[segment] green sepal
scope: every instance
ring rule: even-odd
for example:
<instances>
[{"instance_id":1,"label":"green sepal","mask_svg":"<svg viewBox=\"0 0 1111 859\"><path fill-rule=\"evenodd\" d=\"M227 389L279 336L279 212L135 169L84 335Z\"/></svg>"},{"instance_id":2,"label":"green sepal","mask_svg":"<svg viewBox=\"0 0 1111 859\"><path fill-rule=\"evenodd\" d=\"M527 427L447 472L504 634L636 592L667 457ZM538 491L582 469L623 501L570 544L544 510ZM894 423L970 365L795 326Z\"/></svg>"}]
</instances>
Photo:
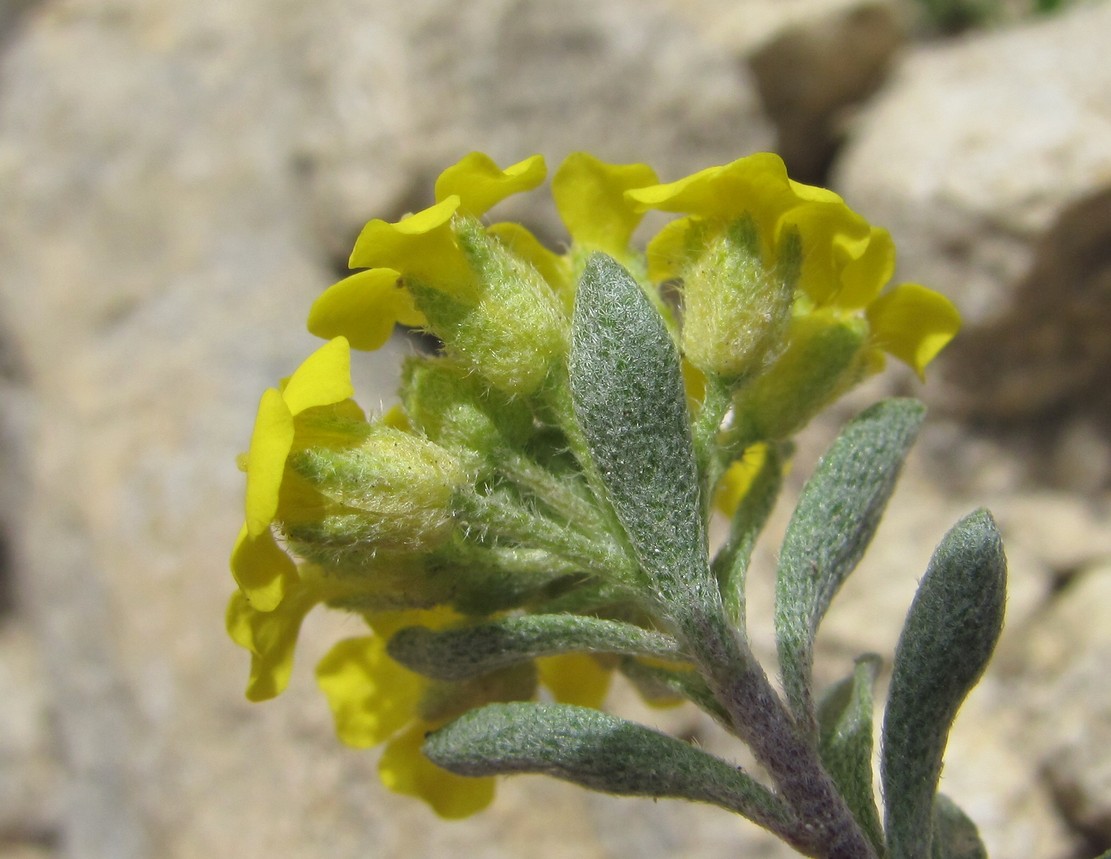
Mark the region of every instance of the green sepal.
<instances>
[{"instance_id":1,"label":"green sepal","mask_svg":"<svg viewBox=\"0 0 1111 859\"><path fill-rule=\"evenodd\" d=\"M823 457L803 491L783 541L777 574L775 628L784 689L796 720L813 731L816 727L811 685L814 641L820 622L841 585L855 567L873 537L904 460L924 416L924 405L912 399L891 399L872 406L848 424Z\"/></svg>"},{"instance_id":2,"label":"green sepal","mask_svg":"<svg viewBox=\"0 0 1111 859\"><path fill-rule=\"evenodd\" d=\"M818 707L819 748L822 761L878 855L884 855L884 839L874 794L872 761L873 747L873 687L880 664L879 656L867 654L858 658L852 674L828 689Z\"/></svg>"},{"instance_id":3,"label":"green sepal","mask_svg":"<svg viewBox=\"0 0 1111 859\"><path fill-rule=\"evenodd\" d=\"M512 703L490 705L471 712L428 736L422 749L433 763L454 773L467 776L486 776L525 773L550 775L597 791L618 795L684 799L715 804L742 815L774 831L785 832L792 823L791 812L777 796L739 768L675 738L594 709L569 705Z\"/></svg>"},{"instance_id":4,"label":"green sepal","mask_svg":"<svg viewBox=\"0 0 1111 859\"><path fill-rule=\"evenodd\" d=\"M957 804L943 794L939 793L935 797L933 809L933 828L930 859L988 859L987 851L980 838L976 826Z\"/></svg>"},{"instance_id":5,"label":"green sepal","mask_svg":"<svg viewBox=\"0 0 1111 859\"><path fill-rule=\"evenodd\" d=\"M574 652L653 656L674 659L682 659L678 643L669 636L617 621L567 614L527 615L454 630L436 631L417 626L402 629L389 640L388 651L393 658L415 672L440 680L458 680L485 674L493 670L538 657Z\"/></svg>"},{"instance_id":6,"label":"green sepal","mask_svg":"<svg viewBox=\"0 0 1111 859\"><path fill-rule=\"evenodd\" d=\"M950 727L962 701L981 676L998 639L1003 623L1006 583L1006 562L999 533L989 512L980 509L961 520L945 535L935 552L911 606L896 651L884 723L881 768L885 806L885 823L891 859L925 859L930 856L930 840L936 789Z\"/></svg>"},{"instance_id":7,"label":"green sepal","mask_svg":"<svg viewBox=\"0 0 1111 859\"><path fill-rule=\"evenodd\" d=\"M678 351L660 315L637 281L611 257L595 253L586 265L575 300L569 362L570 386L574 413L611 504L656 597L661 605L681 605L692 590L705 588L710 580L706 531L701 511L700 490Z\"/></svg>"}]
</instances>

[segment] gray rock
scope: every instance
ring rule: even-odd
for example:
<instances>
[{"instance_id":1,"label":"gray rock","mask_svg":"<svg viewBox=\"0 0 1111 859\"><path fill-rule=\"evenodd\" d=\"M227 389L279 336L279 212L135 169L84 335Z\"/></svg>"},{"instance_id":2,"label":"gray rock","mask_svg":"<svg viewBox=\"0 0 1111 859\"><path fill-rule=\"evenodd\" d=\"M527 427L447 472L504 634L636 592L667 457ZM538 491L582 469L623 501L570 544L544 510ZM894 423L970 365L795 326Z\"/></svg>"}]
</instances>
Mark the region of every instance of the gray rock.
<instances>
[{"instance_id":1,"label":"gray rock","mask_svg":"<svg viewBox=\"0 0 1111 859\"><path fill-rule=\"evenodd\" d=\"M1106 58L1111 10L1106 4L1089 4L1015 28L945 44L928 44L910 52L891 83L862 117L836 171L836 185L866 216L891 229L900 250L901 276L927 283L949 294L965 314L966 331L944 358L950 386L942 400L969 416L1025 422L1069 406L1107 413L1106 367L1111 356L1104 333L1111 320L1107 246L1111 246L1111 122L1104 107L1109 86Z\"/></svg>"},{"instance_id":2,"label":"gray rock","mask_svg":"<svg viewBox=\"0 0 1111 859\"><path fill-rule=\"evenodd\" d=\"M60 855L87 857L462 855L477 857L603 855L598 826L573 827L594 798L562 785L527 780L508 784L495 810L459 825L437 824L420 804L393 796L378 785L371 755L340 747L310 669L332 639L358 631L349 618L311 618L292 689L280 701L258 708L242 700L248 657L225 638L221 615L232 586L226 557L242 515L242 479L233 462L247 444L257 397L317 345L302 327L310 301L335 275L354 231L369 216L392 217L430 202L434 171L471 148L485 148L504 162L540 150L554 157L580 146L610 158L654 160L663 172L690 170L765 146L771 131L753 112L756 99L725 53L708 48L660 5L568 3L557 16L546 3L488 2L458 8L430 2L215 3L57 1L43 4L13 34L0 65L0 307L33 386L19 415L20 437L31 439L16 548L26 613L43 655L56 734L31 758L59 759L64 775L45 818L57 824ZM360 398L371 410L392 398L399 348L358 360ZM15 702L0 698L5 718L16 719ZM653 813L645 802L629 818Z\"/></svg>"},{"instance_id":3,"label":"gray rock","mask_svg":"<svg viewBox=\"0 0 1111 859\"><path fill-rule=\"evenodd\" d=\"M1027 753L1039 759L1060 809L1075 829L1099 843L1111 841L1111 760L1106 753L1111 744L1111 690L1107 683L1107 665L1111 655L1111 624L1107 623L1111 596L1111 566L1106 561L1075 576L1039 623L1031 628L1026 651L1028 670L1024 700L1033 704L1030 718L1035 732Z\"/></svg>"},{"instance_id":4,"label":"gray rock","mask_svg":"<svg viewBox=\"0 0 1111 859\"><path fill-rule=\"evenodd\" d=\"M789 27L754 52L749 59L766 110L777 126L776 151L782 155L793 178L809 183L824 184L827 170L843 138L845 124L852 110L874 94L885 80L891 61L905 39L897 16L891 4L877 3L844 9L820 19Z\"/></svg>"}]
</instances>

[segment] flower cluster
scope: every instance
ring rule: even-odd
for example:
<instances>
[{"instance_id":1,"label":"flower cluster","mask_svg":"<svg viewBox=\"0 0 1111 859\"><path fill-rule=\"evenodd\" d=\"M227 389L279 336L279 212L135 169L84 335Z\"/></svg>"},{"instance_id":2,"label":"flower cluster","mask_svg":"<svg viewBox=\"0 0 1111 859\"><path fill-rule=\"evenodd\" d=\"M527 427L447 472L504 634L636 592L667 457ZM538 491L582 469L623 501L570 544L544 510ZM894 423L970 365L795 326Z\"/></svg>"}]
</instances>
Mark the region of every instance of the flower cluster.
<instances>
[{"instance_id":1,"label":"flower cluster","mask_svg":"<svg viewBox=\"0 0 1111 859\"><path fill-rule=\"evenodd\" d=\"M309 311L308 330L327 341L286 380L263 394L244 467L247 476L245 519L230 561L238 587L226 613L229 635L252 654L248 698L273 698L288 684L299 629L306 614L319 603L363 616L368 634L339 642L316 668L341 740L356 747L385 746L379 773L389 788L421 797L446 818L472 814L492 799L492 779L455 776L435 767L420 753L424 735L482 704L547 698L600 708L613 670L625 672L650 698L693 697L685 658L638 644L623 650L536 634L509 622L532 615L622 622L650 636L670 623L644 591L644 575L585 447L568 388L568 359L577 286L592 256L603 253L627 268L659 313L682 358L702 490L736 509L756 471L814 414L894 356L920 373L955 334L960 318L945 297L913 283L886 288L895 264L889 233L866 222L834 193L790 180L779 157L761 153L663 185L647 165L613 165L581 152L567 157L551 180L552 197L571 239L562 253L553 252L519 223L486 223L485 214L506 197L539 187L546 175L540 155L503 169L483 154L473 152L438 176L433 206L392 223L372 219L359 235L349 262L356 271L321 294ZM382 347L397 325L424 328L444 344L439 354L407 359L398 408L369 419L352 399L349 350ZM422 656L407 630L418 628L440 635L512 628L516 659L476 651L449 669ZM630 242L646 211L678 214L639 252Z\"/></svg>"}]
</instances>

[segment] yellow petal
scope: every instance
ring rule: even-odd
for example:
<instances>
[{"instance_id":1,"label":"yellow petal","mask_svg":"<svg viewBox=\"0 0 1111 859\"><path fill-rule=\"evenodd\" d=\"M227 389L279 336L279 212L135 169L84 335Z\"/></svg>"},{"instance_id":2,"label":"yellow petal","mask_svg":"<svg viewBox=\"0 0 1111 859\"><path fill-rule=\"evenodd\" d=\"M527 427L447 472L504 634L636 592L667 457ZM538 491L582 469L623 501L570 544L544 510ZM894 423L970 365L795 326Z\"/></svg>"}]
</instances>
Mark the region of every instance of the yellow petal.
<instances>
[{"instance_id":1,"label":"yellow petal","mask_svg":"<svg viewBox=\"0 0 1111 859\"><path fill-rule=\"evenodd\" d=\"M619 260L628 257L628 246L633 233L643 216L643 211L624 196L626 191L655 184L659 180L654 170L646 164L608 164L584 152L575 152L566 158L553 178L552 194L561 218L575 243L583 248L603 251Z\"/></svg>"},{"instance_id":2,"label":"yellow petal","mask_svg":"<svg viewBox=\"0 0 1111 859\"><path fill-rule=\"evenodd\" d=\"M649 280L658 283L680 278L689 253L688 235L693 223L693 218L680 218L665 225L649 242L646 248Z\"/></svg>"},{"instance_id":3,"label":"yellow petal","mask_svg":"<svg viewBox=\"0 0 1111 859\"><path fill-rule=\"evenodd\" d=\"M452 195L432 206L393 223L378 219L367 222L357 240L349 260L350 268L389 268L400 272L404 278L417 280L450 291L470 282L472 274L465 256L458 246L451 223L461 204L460 196Z\"/></svg>"},{"instance_id":4,"label":"yellow petal","mask_svg":"<svg viewBox=\"0 0 1111 859\"><path fill-rule=\"evenodd\" d=\"M626 196L641 210L654 209L691 214L705 218L732 221L746 214L754 217L762 235L771 235L782 212L809 200L796 190L799 185L789 182L782 159L773 153L756 153L723 166L705 169L675 182L629 191Z\"/></svg>"},{"instance_id":5,"label":"yellow petal","mask_svg":"<svg viewBox=\"0 0 1111 859\"><path fill-rule=\"evenodd\" d=\"M801 240L802 264L798 286L820 307L832 304L841 307L842 278L846 264L865 255L870 244L871 226L838 198L833 202L808 202L795 207L781 215L777 228L779 237L789 226L797 229ZM876 285L876 293L884 285L884 281ZM875 274L871 269L856 274ZM853 286L859 289L862 285L854 281Z\"/></svg>"},{"instance_id":6,"label":"yellow petal","mask_svg":"<svg viewBox=\"0 0 1111 859\"><path fill-rule=\"evenodd\" d=\"M606 669L592 656L582 653L569 653L535 659L541 683L547 687L558 702L600 709L607 695L611 676L611 672Z\"/></svg>"},{"instance_id":7,"label":"yellow petal","mask_svg":"<svg viewBox=\"0 0 1111 859\"><path fill-rule=\"evenodd\" d=\"M269 527L257 536L251 537L245 524L241 529L231 555L231 567L235 580L253 608L263 612L272 611L280 604L290 583L296 580L296 566L288 554L277 544Z\"/></svg>"},{"instance_id":8,"label":"yellow petal","mask_svg":"<svg viewBox=\"0 0 1111 859\"><path fill-rule=\"evenodd\" d=\"M313 335L328 339L342 335L347 338L352 348L364 350L377 350L388 340L396 323L412 326L421 326L425 324L424 316L415 307L412 297L401 282L400 273L393 269L376 268L360 271L332 285L316 299L310 310L307 328Z\"/></svg>"},{"instance_id":9,"label":"yellow petal","mask_svg":"<svg viewBox=\"0 0 1111 859\"><path fill-rule=\"evenodd\" d=\"M841 273L839 290L834 298L835 306L848 310L856 310L866 307L878 296L893 274L895 266L895 248L893 240L887 230L872 226L867 244L859 254L845 263Z\"/></svg>"},{"instance_id":10,"label":"yellow petal","mask_svg":"<svg viewBox=\"0 0 1111 859\"><path fill-rule=\"evenodd\" d=\"M379 775L382 782L388 789L401 794L418 797L428 803L439 816L446 819L460 819L474 814L486 808L493 801L496 779L489 777L477 778L458 776L434 765L425 757L421 749L426 735L434 726L423 722L419 722L387 744L379 764Z\"/></svg>"},{"instance_id":11,"label":"yellow petal","mask_svg":"<svg viewBox=\"0 0 1111 859\"><path fill-rule=\"evenodd\" d=\"M279 493L284 474L286 461L294 439L294 417L278 389L271 388L264 392L259 405L247 459L247 475L245 501L246 527L249 536L257 538L267 531L277 512L279 500Z\"/></svg>"},{"instance_id":12,"label":"yellow petal","mask_svg":"<svg viewBox=\"0 0 1111 859\"><path fill-rule=\"evenodd\" d=\"M922 379L924 369L953 338L960 329L960 315L953 303L942 295L918 284L904 283L883 294L868 307L867 316L872 332L872 343L910 365Z\"/></svg>"},{"instance_id":13,"label":"yellow petal","mask_svg":"<svg viewBox=\"0 0 1111 859\"><path fill-rule=\"evenodd\" d=\"M472 152L441 173L435 184L435 196L437 201L442 201L454 195L460 198L459 214L475 217L479 217L508 196L535 188L545 179L546 166L542 155L534 155L503 170L488 156L479 152Z\"/></svg>"},{"instance_id":14,"label":"yellow petal","mask_svg":"<svg viewBox=\"0 0 1111 859\"><path fill-rule=\"evenodd\" d=\"M337 337L322 346L309 356L292 375L283 389L282 396L291 414L295 416L309 408L338 403L351 397L354 393L350 377L350 347L345 337Z\"/></svg>"},{"instance_id":15,"label":"yellow petal","mask_svg":"<svg viewBox=\"0 0 1111 859\"><path fill-rule=\"evenodd\" d=\"M341 741L354 747L367 748L385 741L414 719L425 681L418 675L406 669L387 655L385 638L376 635L344 640L336 644L321 661L316 670L317 682L327 699L333 714L336 732Z\"/></svg>"},{"instance_id":16,"label":"yellow petal","mask_svg":"<svg viewBox=\"0 0 1111 859\"><path fill-rule=\"evenodd\" d=\"M251 670L246 695L249 700L260 701L275 697L286 688L292 671L295 647L302 621L316 601L305 588L292 588L282 603L274 611L262 612L253 607L241 590L233 594L226 613L226 628L232 640L252 653Z\"/></svg>"},{"instance_id":17,"label":"yellow petal","mask_svg":"<svg viewBox=\"0 0 1111 859\"><path fill-rule=\"evenodd\" d=\"M546 166L542 155L534 155L503 170L488 156L480 152L472 152L441 173L435 184L435 198L439 203L456 194L460 199L459 214L478 218L502 200L513 194L533 189L543 182L546 174Z\"/></svg>"},{"instance_id":18,"label":"yellow petal","mask_svg":"<svg viewBox=\"0 0 1111 859\"><path fill-rule=\"evenodd\" d=\"M747 493L756 477L763 467L768 455L768 447L766 443L761 442L750 446L744 452L741 458L732 463L719 481L714 497L715 506L727 516L732 517Z\"/></svg>"}]
</instances>

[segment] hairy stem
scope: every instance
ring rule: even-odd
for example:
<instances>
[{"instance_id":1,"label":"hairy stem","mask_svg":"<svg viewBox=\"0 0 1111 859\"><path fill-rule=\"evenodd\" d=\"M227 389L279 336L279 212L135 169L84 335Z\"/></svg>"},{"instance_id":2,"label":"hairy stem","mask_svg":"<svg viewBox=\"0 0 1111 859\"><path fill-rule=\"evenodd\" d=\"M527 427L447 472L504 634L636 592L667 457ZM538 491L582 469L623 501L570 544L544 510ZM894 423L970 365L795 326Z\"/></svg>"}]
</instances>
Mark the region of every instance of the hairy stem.
<instances>
[{"instance_id":1,"label":"hairy stem","mask_svg":"<svg viewBox=\"0 0 1111 859\"><path fill-rule=\"evenodd\" d=\"M683 636L715 695L729 715L735 733L750 746L760 763L769 771L783 797L798 815L799 825L786 839L804 855L826 859L875 859L876 854L822 764L816 747L802 735L753 654L726 625L718 594L708 594L702 606L695 606L681 621Z\"/></svg>"}]
</instances>

